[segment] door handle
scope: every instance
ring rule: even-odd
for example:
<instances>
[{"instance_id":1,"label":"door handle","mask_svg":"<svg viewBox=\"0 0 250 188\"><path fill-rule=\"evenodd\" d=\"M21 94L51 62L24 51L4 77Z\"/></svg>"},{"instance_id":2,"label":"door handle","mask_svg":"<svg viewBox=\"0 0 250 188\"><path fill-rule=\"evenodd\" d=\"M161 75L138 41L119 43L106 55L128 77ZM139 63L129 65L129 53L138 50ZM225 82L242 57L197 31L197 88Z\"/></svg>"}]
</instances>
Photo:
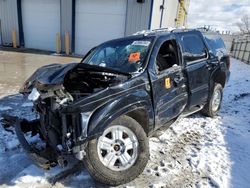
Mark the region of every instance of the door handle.
<instances>
[{"instance_id":1,"label":"door handle","mask_svg":"<svg viewBox=\"0 0 250 188\"><path fill-rule=\"evenodd\" d=\"M210 62L206 64L206 68L209 70L210 70L214 67L220 64L218 63L220 62Z\"/></svg>"},{"instance_id":2,"label":"door handle","mask_svg":"<svg viewBox=\"0 0 250 188\"><path fill-rule=\"evenodd\" d=\"M213 69L212 68L210 64L206 64L206 68L209 70Z\"/></svg>"},{"instance_id":3,"label":"door handle","mask_svg":"<svg viewBox=\"0 0 250 188\"><path fill-rule=\"evenodd\" d=\"M173 80L176 85L179 85L183 79L184 78L178 77L180 78L177 77L175 78L173 79L175 80Z\"/></svg>"}]
</instances>

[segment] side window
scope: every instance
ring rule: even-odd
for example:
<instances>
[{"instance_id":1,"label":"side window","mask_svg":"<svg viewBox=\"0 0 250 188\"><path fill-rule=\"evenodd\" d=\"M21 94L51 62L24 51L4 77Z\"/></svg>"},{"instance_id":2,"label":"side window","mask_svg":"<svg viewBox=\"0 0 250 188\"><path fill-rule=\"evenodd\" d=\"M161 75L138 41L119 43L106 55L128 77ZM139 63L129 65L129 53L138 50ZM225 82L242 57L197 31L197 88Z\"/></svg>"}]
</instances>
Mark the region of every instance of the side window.
<instances>
[{"instance_id":1,"label":"side window","mask_svg":"<svg viewBox=\"0 0 250 188\"><path fill-rule=\"evenodd\" d=\"M186 35L182 36L182 43L183 53L184 61L187 63L201 59L206 58L207 54L206 53L206 48L201 38L200 38L196 35Z\"/></svg>"},{"instance_id":2,"label":"side window","mask_svg":"<svg viewBox=\"0 0 250 188\"><path fill-rule=\"evenodd\" d=\"M222 51L226 51L226 48L224 42L220 36L217 35L219 34L204 34L204 37L212 51L213 51L213 52L215 56L217 52Z\"/></svg>"},{"instance_id":3,"label":"side window","mask_svg":"<svg viewBox=\"0 0 250 188\"><path fill-rule=\"evenodd\" d=\"M177 45L176 41L174 40L167 40L169 41L165 41L161 46L158 52L156 59L156 63L157 71L160 72L173 66L179 64L178 60Z\"/></svg>"}]
</instances>

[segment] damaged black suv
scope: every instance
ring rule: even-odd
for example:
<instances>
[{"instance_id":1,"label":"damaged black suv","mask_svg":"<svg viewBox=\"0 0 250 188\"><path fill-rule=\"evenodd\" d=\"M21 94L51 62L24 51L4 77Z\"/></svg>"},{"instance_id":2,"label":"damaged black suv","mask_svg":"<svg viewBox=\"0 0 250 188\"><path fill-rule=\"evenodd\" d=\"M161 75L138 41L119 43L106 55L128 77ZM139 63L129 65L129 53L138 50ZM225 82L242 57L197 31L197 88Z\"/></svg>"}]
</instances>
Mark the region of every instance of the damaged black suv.
<instances>
[{"instance_id":1,"label":"damaged black suv","mask_svg":"<svg viewBox=\"0 0 250 188\"><path fill-rule=\"evenodd\" d=\"M224 87L229 77L229 71L230 61L223 40L215 33L198 29L190 30L168 30L145 31L132 36L106 42L92 49L83 59L80 63L72 63L64 65L56 64L45 66L37 70L25 83L20 92L34 102L34 110L38 115L36 120L29 121L20 117L16 124L16 131L20 142L30 155L41 167L46 168L56 164L63 166L67 165L67 156L73 156L83 162L92 177L100 182L111 185L119 185L130 181L137 177L144 169L149 158L149 144L148 137L154 135L157 129L167 128L180 117L186 116L199 111L208 116L214 117L220 109ZM43 147L38 148L29 144L25 137L26 132L32 132L32 135L39 135L42 142L46 143Z\"/></svg>"}]
</instances>

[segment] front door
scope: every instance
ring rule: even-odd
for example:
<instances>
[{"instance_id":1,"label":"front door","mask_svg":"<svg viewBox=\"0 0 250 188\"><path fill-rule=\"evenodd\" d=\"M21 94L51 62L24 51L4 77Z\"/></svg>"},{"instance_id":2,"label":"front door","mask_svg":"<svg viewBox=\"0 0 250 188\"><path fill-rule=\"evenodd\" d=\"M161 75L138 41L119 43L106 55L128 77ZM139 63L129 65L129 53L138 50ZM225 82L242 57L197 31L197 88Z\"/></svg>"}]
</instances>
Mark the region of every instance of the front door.
<instances>
[{"instance_id":1,"label":"front door","mask_svg":"<svg viewBox=\"0 0 250 188\"><path fill-rule=\"evenodd\" d=\"M176 117L182 112L185 107L187 103L186 80L184 79L182 67L179 60L178 55L176 39L162 40L159 39L158 44L155 45L155 48L152 53L150 63L154 65L149 73L152 86L152 89L156 122L156 128L159 128L160 126L165 124Z\"/></svg>"},{"instance_id":2,"label":"front door","mask_svg":"<svg viewBox=\"0 0 250 188\"><path fill-rule=\"evenodd\" d=\"M185 70L187 77L189 96L188 106L189 108L206 103L208 97L209 89L209 77L210 73L209 68L207 63L208 51L200 35L201 34L197 32L193 32L191 33L183 33L179 34L179 38L182 49L182 53L185 66Z\"/></svg>"}]
</instances>

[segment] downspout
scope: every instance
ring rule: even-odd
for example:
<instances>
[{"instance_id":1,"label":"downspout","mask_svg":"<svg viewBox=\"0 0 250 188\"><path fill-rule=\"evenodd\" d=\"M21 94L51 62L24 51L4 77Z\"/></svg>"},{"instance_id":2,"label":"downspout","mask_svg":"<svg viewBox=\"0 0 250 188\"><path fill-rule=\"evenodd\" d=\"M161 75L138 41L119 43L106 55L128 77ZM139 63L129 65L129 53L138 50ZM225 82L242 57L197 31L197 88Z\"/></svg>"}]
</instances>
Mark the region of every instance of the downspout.
<instances>
[{"instance_id":1,"label":"downspout","mask_svg":"<svg viewBox=\"0 0 250 188\"><path fill-rule=\"evenodd\" d=\"M19 45L23 47L25 45L24 42L24 35L23 30L22 15L21 0L17 0L17 14L18 20L19 36Z\"/></svg>"},{"instance_id":2,"label":"downspout","mask_svg":"<svg viewBox=\"0 0 250 188\"><path fill-rule=\"evenodd\" d=\"M124 36L127 36L127 32L128 34L127 30L128 24L127 24L128 10L128 0L127 0L126 5L126 12L125 21L125 25Z\"/></svg>"},{"instance_id":3,"label":"downspout","mask_svg":"<svg viewBox=\"0 0 250 188\"><path fill-rule=\"evenodd\" d=\"M76 12L75 14L76 10L76 1L74 0L72 0L72 37L71 41L72 39L71 46L71 52L74 53L75 51L75 22Z\"/></svg>"},{"instance_id":4,"label":"downspout","mask_svg":"<svg viewBox=\"0 0 250 188\"><path fill-rule=\"evenodd\" d=\"M152 0L151 3L150 11L150 15L148 27L149 31L151 29L151 25L153 13L153 10L154 0Z\"/></svg>"},{"instance_id":5,"label":"downspout","mask_svg":"<svg viewBox=\"0 0 250 188\"><path fill-rule=\"evenodd\" d=\"M161 13L160 24L160 28L162 28L162 22L163 18L164 8L165 0L163 0L163 3L160 7L161 11L162 9Z\"/></svg>"}]
</instances>

